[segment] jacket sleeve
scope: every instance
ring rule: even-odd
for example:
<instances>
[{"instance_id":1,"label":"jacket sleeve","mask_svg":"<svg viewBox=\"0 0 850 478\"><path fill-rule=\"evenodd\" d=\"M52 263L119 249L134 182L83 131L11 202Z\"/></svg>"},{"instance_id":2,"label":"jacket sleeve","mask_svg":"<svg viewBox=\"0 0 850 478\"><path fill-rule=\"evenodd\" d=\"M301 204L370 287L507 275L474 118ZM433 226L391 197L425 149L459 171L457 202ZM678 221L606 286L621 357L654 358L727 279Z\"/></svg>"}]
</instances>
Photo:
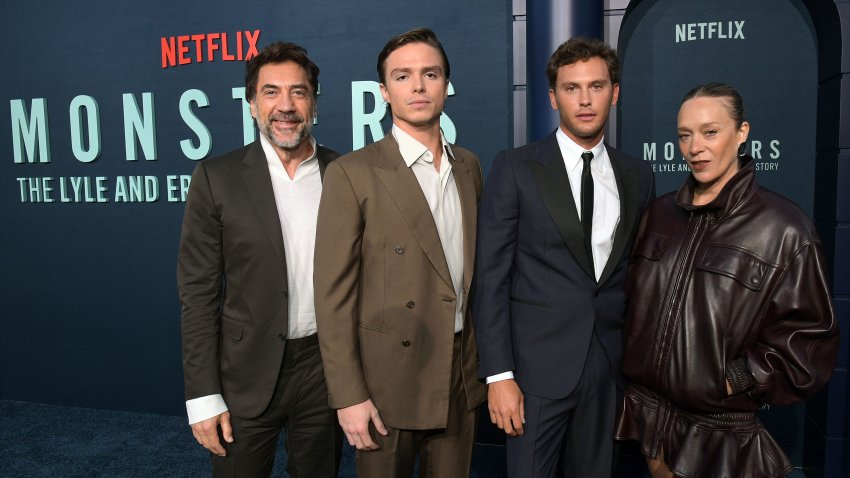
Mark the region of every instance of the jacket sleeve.
<instances>
[{"instance_id":1,"label":"jacket sleeve","mask_svg":"<svg viewBox=\"0 0 850 478\"><path fill-rule=\"evenodd\" d=\"M755 382L749 394L764 403L785 404L800 402L812 396L827 382L833 370L838 348L838 330L829 295L820 243L808 242L797 253L774 292L766 310L761 328L756 341L746 356L746 364Z\"/></svg>"},{"instance_id":2,"label":"jacket sleeve","mask_svg":"<svg viewBox=\"0 0 850 478\"><path fill-rule=\"evenodd\" d=\"M480 361L479 375L483 378L515 369L511 327L510 280L516 252L517 230L519 218L519 205L514 172L505 152L500 152L495 159L482 193L479 208L475 273L476 283L474 288L473 311L476 338Z\"/></svg>"},{"instance_id":3,"label":"jacket sleeve","mask_svg":"<svg viewBox=\"0 0 850 478\"><path fill-rule=\"evenodd\" d=\"M220 311L223 291L222 226L214 201L205 165L201 163L196 168L192 176L183 221L178 255L177 274L178 288L181 305L182 348L185 390L185 398L189 400L194 398L221 393L219 358L219 343Z\"/></svg>"},{"instance_id":4,"label":"jacket sleeve","mask_svg":"<svg viewBox=\"0 0 850 478\"><path fill-rule=\"evenodd\" d=\"M359 281L361 266L361 246L363 235L364 221L354 189L347 173L338 162L331 162L326 169L318 215L315 249L314 286L315 309L320 347L329 394L329 403L332 408L339 409L360 403L370 398L366 384L361 359L358 330L359 318Z\"/></svg>"}]
</instances>

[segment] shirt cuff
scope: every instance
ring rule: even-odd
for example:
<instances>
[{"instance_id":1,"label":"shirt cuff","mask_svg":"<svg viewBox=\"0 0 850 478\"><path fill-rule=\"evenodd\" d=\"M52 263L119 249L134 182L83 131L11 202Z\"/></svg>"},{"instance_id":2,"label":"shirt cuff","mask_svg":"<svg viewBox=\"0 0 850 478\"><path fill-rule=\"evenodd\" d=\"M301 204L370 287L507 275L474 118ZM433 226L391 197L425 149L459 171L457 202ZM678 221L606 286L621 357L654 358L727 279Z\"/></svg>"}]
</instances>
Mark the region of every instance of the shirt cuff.
<instances>
[{"instance_id":1,"label":"shirt cuff","mask_svg":"<svg viewBox=\"0 0 850 478\"><path fill-rule=\"evenodd\" d=\"M216 416L221 414L228 410L221 394L211 395L200 397L186 401L188 420L190 425Z\"/></svg>"},{"instance_id":2,"label":"shirt cuff","mask_svg":"<svg viewBox=\"0 0 850 478\"><path fill-rule=\"evenodd\" d=\"M490 385L489 384L510 379L514 379L514 375L512 371L508 371L494 375L488 376L486 379L486 384Z\"/></svg>"}]
</instances>

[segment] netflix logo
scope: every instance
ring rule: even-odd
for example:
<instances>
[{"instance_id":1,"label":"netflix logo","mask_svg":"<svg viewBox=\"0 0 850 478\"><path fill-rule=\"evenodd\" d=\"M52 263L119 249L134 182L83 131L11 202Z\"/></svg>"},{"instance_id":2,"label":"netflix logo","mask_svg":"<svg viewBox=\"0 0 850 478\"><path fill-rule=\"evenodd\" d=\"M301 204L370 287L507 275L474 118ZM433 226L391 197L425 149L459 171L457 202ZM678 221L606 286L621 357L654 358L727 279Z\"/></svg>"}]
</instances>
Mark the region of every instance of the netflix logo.
<instances>
[{"instance_id":1,"label":"netflix logo","mask_svg":"<svg viewBox=\"0 0 850 478\"><path fill-rule=\"evenodd\" d=\"M192 63L211 62L217 59L221 61L246 61L258 54L257 45L261 30L252 31L238 31L233 34L222 32L165 37L161 37L161 64L163 69Z\"/></svg>"}]
</instances>

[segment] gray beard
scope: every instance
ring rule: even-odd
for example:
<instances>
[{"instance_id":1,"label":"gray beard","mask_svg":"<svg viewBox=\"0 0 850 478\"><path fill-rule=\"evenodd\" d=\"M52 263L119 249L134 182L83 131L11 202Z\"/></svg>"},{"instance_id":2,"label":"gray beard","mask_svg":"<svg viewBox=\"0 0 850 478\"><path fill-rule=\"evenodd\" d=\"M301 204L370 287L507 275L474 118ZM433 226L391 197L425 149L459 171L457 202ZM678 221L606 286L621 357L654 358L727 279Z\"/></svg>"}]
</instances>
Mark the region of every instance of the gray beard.
<instances>
[{"instance_id":1,"label":"gray beard","mask_svg":"<svg viewBox=\"0 0 850 478\"><path fill-rule=\"evenodd\" d=\"M263 133L267 140L274 145L284 150L290 151L295 149L303 142L305 138L309 136L310 124L302 124L296 127L296 137L289 141L281 141L276 138L274 134L274 130L270 121L265 127Z\"/></svg>"}]
</instances>

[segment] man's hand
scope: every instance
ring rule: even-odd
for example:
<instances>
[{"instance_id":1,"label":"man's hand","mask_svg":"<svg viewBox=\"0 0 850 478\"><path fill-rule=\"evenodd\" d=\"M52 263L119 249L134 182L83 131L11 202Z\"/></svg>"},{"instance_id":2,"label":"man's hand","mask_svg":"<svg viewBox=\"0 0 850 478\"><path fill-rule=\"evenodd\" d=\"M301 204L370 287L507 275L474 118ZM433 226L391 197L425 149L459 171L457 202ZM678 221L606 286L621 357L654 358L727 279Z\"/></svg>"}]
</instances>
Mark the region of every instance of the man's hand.
<instances>
[{"instance_id":1,"label":"man's hand","mask_svg":"<svg viewBox=\"0 0 850 478\"><path fill-rule=\"evenodd\" d=\"M507 435L511 436L524 435L524 430L523 425L525 421L524 412L524 396L514 379L508 379L488 384L488 405L491 422L495 424L498 428L504 430Z\"/></svg>"},{"instance_id":2,"label":"man's hand","mask_svg":"<svg viewBox=\"0 0 850 478\"><path fill-rule=\"evenodd\" d=\"M379 447L372 439L369 432L369 422L371 421L378 432L385 437L388 433L380 417L378 411L370 398L365 401L358 404L337 410L338 417L341 427L345 434L349 444L356 447L359 450L377 450Z\"/></svg>"},{"instance_id":3,"label":"man's hand","mask_svg":"<svg viewBox=\"0 0 850 478\"><path fill-rule=\"evenodd\" d=\"M226 452L220 442L218 434L218 428L220 425L224 439L228 443L233 443L232 431L229 411L226 411L221 414L191 425L192 431L194 436L199 443L211 452L219 456L226 456Z\"/></svg>"}]
</instances>

